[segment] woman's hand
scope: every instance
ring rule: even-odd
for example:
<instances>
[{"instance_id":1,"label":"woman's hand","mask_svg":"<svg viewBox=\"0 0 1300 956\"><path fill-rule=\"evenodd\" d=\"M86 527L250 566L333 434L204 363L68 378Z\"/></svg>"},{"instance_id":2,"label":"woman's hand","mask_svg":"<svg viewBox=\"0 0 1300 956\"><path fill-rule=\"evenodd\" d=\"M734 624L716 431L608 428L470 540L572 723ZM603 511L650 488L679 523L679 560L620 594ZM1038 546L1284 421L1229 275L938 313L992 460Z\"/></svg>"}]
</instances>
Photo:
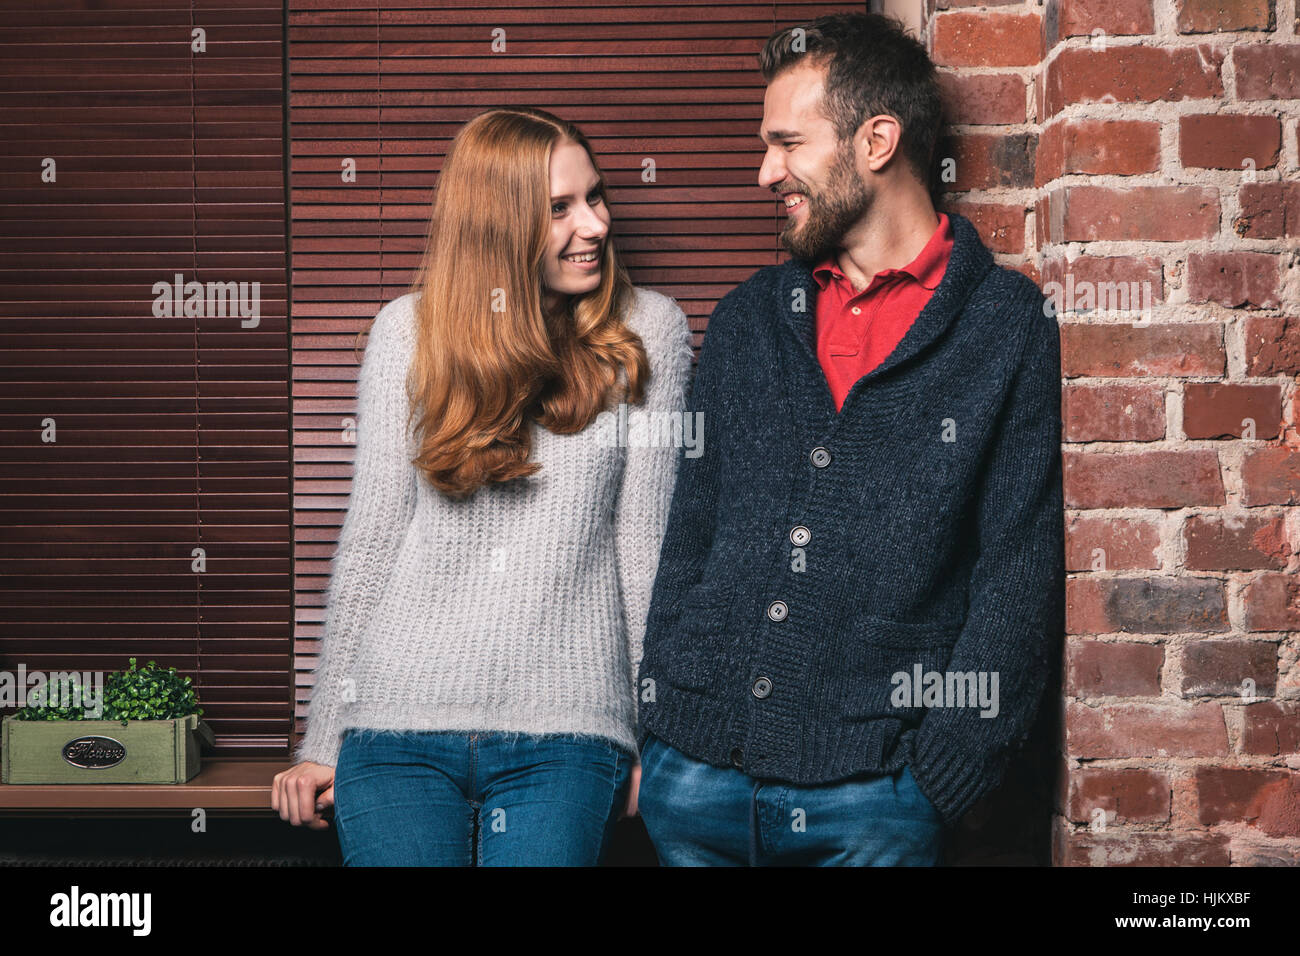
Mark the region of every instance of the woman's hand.
<instances>
[{"instance_id":1,"label":"woman's hand","mask_svg":"<svg viewBox=\"0 0 1300 956\"><path fill-rule=\"evenodd\" d=\"M637 816L638 811L638 793L641 774L641 766L639 761L631 770L627 804L620 818Z\"/></svg>"},{"instance_id":2,"label":"woman's hand","mask_svg":"<svg viewBox=\"0 0 1300 956\"><path fill-rule=\"evenodd\" d=\"M322 811L334 805L334 768L308 761L304 761L274 776L272 790L272 808L277 811L282 819L296 826L306 824L309 828L318 830L328 828L329 824L322 816Z\"/></svg>"}]
</instances>

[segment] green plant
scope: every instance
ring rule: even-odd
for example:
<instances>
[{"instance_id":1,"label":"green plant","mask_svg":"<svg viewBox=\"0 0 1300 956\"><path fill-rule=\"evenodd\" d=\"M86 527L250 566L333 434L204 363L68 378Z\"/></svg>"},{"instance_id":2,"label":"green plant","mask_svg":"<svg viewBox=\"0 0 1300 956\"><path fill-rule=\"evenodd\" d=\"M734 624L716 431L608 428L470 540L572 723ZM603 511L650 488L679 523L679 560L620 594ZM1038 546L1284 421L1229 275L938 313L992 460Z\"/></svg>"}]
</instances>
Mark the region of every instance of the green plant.
<instances>
[{"instance_id":1,"label":"green plant","mask_svg":"<svg viewBox=\"0 0 1300 956\"><path fill-rule=\"evenodd\" d=\"M201 716L191 678L178 675L175 666L164 670L150 660L144 668L136 669L136 658L131 657L128 669L109 674L104 681L101 720L166 720L195 714ZM16 717L20 720L87 720L83 706L53 707L38 702L18 710ZM78 699L80 686L74 681L69 683Z\"/></svg>"}]
</instances>

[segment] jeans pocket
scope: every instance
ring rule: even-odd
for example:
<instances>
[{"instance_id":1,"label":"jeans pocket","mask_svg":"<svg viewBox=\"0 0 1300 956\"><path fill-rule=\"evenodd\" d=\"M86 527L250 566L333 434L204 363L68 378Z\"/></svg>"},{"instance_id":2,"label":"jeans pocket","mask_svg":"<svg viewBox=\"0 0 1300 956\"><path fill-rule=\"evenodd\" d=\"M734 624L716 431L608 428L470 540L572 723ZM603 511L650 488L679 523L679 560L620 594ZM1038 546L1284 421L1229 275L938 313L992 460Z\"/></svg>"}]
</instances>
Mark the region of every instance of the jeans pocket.
<instances>
[{"instance_id":1,"label":"jeans pocket","mask_svg":"<svg viewBox=\"0 0 1300 956\"><path fill-rule=\"evenodd\" d=\"M643 784L648 777L654 775L662 769L662 765L672 752L671 746L655 735L651 734L641 752L642 780Z\"/></svg>"},{"instance_id":2,"label":"jeans pocket","mask_svg":"<svg viewBox=\"0 0 1300 956\"><path fill-rule=\"evenodd\" d=\"M910 764L904 764L900 771L900 779L905 785L914 803L937 821L942 821L942 816L933 803L925 794L916 780Z\"/></svg>"}]
</instances>

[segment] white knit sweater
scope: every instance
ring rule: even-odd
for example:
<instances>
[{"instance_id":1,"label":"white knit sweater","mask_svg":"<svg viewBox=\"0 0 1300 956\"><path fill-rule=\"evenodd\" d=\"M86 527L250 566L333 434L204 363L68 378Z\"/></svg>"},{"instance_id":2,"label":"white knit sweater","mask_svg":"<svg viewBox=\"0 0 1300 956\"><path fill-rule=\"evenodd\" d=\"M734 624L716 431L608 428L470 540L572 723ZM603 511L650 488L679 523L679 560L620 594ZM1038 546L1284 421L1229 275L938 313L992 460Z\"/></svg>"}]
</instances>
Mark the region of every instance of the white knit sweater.
<instances>
[{"instance_id":1,"label":"white knit sweater","mask_svg":"<svg viewBox=\"0 0 1300 956\"><path fill-rule=\"evenodd\" d=\"M407 431L405 379L414 345L414 293L387 303L372 326L358 380L358 429L351 494L332 567L323 634L307 725L296 759L334 766L345 728L508 731L594 735L637 753L635 680L647 612L681 448L641 441L610 441L609 416L572 435L556 435L533 422L532 459L543 466L534 476L482 487L465 502L453 502L435 489L410 462L416 453L414 430ZM652 371L644 404L628 407L629 415L652 411L683 414L691 357L688 320L672 298L638 287L626 323L643 341Z\"/></svg>"}]
</instances>

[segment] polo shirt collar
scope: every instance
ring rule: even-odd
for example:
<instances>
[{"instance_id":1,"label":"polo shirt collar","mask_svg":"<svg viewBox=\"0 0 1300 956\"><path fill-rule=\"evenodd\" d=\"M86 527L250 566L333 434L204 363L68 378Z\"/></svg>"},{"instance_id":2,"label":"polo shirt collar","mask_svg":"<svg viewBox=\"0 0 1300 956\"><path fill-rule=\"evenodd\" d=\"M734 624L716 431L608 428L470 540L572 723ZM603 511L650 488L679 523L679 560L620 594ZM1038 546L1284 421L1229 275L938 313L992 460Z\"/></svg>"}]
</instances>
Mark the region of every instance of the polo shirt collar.
<instances>
[{"instance_id":1,"label":"polo shirt collar","mask_svg":"<svg viewBox=\"0 0 1300 956\"><path fill-rule=\"evenodd\" d=\"M939 337L957 316L974 290L994 266L992 254L982 242L973 224L959 213L947 213L953 233L953 245L948 265L925 307L891 354L857 383L846 398L844 408L849 409L853 404L854 393L861 390L863 381L890 374L895 367L909 362L924 351L927 345ZM816 354L815 309L811 307L816 293L816 281L812 273L813 262L792 257L776 267L780 272L775 301L769 304L792 333L804 353L804 359L793 373L806 375L810 387L820 388L824 396L823 408L810 410L818 430L834 426L845 418L837 414Z\"/></svg>"},{"instance_id":2,"label":"polo shirt collar","mask_svg":"<svg viewBox=\"0 0 1300 956\"><path fill-rule=\"evenodd\" d=\"M912 261L900 269L883 270L885 274L896 272L906 273L926 289L932 291L936 289L942 279L948 258L944 253L945 246L953 241L952 223L946 213L939 213L939 223L926 245ZM820 290L825 290L832 276L837 279L847 279L838 265L835 253L830 252L812 267L812 274Z\"/></svg>"}]
</instances>

